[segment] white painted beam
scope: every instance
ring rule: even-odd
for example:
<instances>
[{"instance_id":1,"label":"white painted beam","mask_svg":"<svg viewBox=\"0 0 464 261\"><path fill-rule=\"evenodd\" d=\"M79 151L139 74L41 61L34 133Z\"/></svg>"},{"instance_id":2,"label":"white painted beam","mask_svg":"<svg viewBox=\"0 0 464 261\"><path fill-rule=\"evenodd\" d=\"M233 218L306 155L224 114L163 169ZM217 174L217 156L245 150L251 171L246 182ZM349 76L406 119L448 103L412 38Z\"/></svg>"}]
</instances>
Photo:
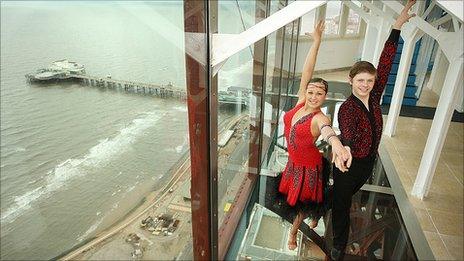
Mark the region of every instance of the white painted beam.
<instances>
[{"instance_id":1,"label":"white painted beam","mask_svg":"<svg viewBox=\"0 0 464 261\"><path fill-rule=\"evenodd\" d=\"M350 10L348 6L342 4L341 7L341 11L339 23L339 37L343 38L344 36L345 38L347 22L349 14L349 10Z\"/></svg>"},{"instance_id":2,"label":"white painted beam","mask_svg":"<svg viewBox=\"0 0 464 261\"><path fill-rule=\"evenodd\" d=\"M440 34L435 38L439 44L442 49L443 52L450 61L454 59L463 55L463 46L462 41L463 29L462 27L459 31L455 32L440 32Z\"/></svg>"},{"instance_id":3,"label":"white painted beam","mask_svg":"<svg viewBox=\"0 0 464 261\"><path fill-rule=\"evenodd\" d=\"M444 9L444 10L458 18L462 23L463 19L463 15L464 9L463 11L464 6L464 2L461 0L455 1L457 0L451 1L446 1L436 0L437 4Z\"/></svg>"},{"instance_id":4,"label":"white painted beam","mask_svg":"<svg viewBox=\"0 0 464 261\"><path fill-rule=\"evenodd\" d=\"M363 44L361 56L361 60L366 61L373 63L376 49L376 45L369 40L376 39L381 29L382 20L377 16L368 13L357 5L350 1L343 1L343 4L355 12L365 21L367 25L364 39Z\"/></svg>"},{"instance_id":5,"label":"white painted beam","mask_svg":"<svg viewBox=\"0 0 464 261\"><path fill-rule=\"evenodd\" d=\"M378 33L375 45L375 48L373 60L373 64L377 65L379 61L381 53L383 49L386 40L390 31L391 27L391 26L394 22L394 19L391 17L385 18L387 17L383 17L380 21ZM383 6L383 10L386 14L386 6ZM374 5L373 8L377 8Z\"/></svg>"},{"instance_id":6,"label":"white painted beam","mask_svg":"<svg viewBox=\"0 0 464 261\"><path fill-rule=\"evenodd\" d=\"M404 26L410 27L412 25L416 27L432 37L437 40L444 53L450 61L462 55L463 54L462 39L462 33L463 28L457 29L456 32L443 32L434 27L434 25L429 23L420 17L417 16L410 19L410 23L405 24ZM462 11L463 1L437 1L440 6L444 8L443 4L449 4L447 11L455 16L460 14L454 9L460 7ZM382 2L396 12L399 13L405 7L396 1L382 0ZM455 2L460 2L460 4L453 4ZM447 3L449 2L454 2L452 3ZM462 16L460 19L462 20Z\"/></svg>"},{"instance_id":7,"label":"white painted beam","mask_svg":"<svg viewBox=\"0 0 464 261\"><path fill-rule=\"evenodd\" d=\"M375 49L375 45L369 40L373 39L377 39L376 38L378 34L378 29L377 29L370 23L368 23L367 26L365 35L363 43L362 53L361 56L361 60L366 61L373 62L374 58Z\"/></svg>"},{"instance_id":8,"label":"white painted beam","mask_svg":"<svg viewBox=\"0 0 464 261\"><path fill-rule=\"evenodd\" d=\"M432 26L437 27L443 24L444 23L445 23L452 19L452 16L448 14L446 14L446 15L432 22L431 21Z\"/></svg>"},{"instance_id":9,"label":"white painted beam","mask_svg":"<svg viewBox=\"0 0 464 261\"><path fill-rule=\"evenodd\" d=\"M415 72L417 77L415 83L418 88L416 91L416 97L420 97L420 95L424 86L424 83L427 72L428 72L428 68L429 62L432 56L433 48L435 41L434 39L427 35L425 35L422 39L420 48L418 56L416 63L416 68Z\"/></svg>"},{"instance_id":10,"label":"white painted beam","mask_svg":"<svg viewBox=\"0 0 464 261\"><path fill-rule=\"evenodd\" d=\"M443 87L429 134L421 161L414 185L411 194L416 197L423 199L428 193L445 140L449 127L454 109L457 95L459 88L463 88L463 58L461 57L451 61L448 69Z\"/></svg>"},{"instance_id":11,"label":"white painted beam","mask_svg":"<svg viewBox=\"0 0 464 261\"><path fill-rule=\"evenodd\" d=\"M390 137L395 135L398 119L400 112L409 74L410 66L412 60L415 44L414 37L408 37L404 42L396 80L393 93L386 124L385 128L384 133Z\"/></svg>"},{"instance_id":12,"label":"white painted beam","mask_svg":"<svg viewBox=\"0 0 464 261\"><path fill-rule=\"evenodd\" d=\"M455 31L459 31L460 28L459 23L457 19L453 17L452 19L454 31L457 32Z\"/></svg>"},{"instance_id":13,"label":"white painted beam","mask_svg":"<svg viewBox=\"0 0 464 261\"><path fill-rule=\"evenodd\" d=\"M456 96L456 103L455 108L458 112L463 113L464 109L464 96L463 98L464 94L464 88L460 87L462 88L458 88L458 92Z\"/></svg>"},{"instance_id":14,"label":"white painted beam","mask_svg":"<svg viewBox=\"0 0 464 261\"><path fill-rule=\"evenodd\" d=\"M426 5L426 1L417 1L413 8L413 12L417 13L415 14L417 15L424 14L426 10L425 5ZM434 4L433 3L431 0L431 4L430 2L429 6ZM419 17L423 17L422 15ZM426 20L425 17L424 20Z\"/></svg>"},{"instance_id":15,"label":"white painted beam","mask_svg":"<svg viewBox=\"0 0 464 261\"><path fill-rule=\"evenodd\" d=\"M374 4L367 1L362 3L371 10L371 12L381 17L391 24L394 24L395 20L388 12L385 8L383 10L376 6Z\"/></svg>"},{"instance_id":16,"label":"white painted beam","mask_svg":"<svg viewBox=\"0 0 464 261\"><path fill-rule=\"evenodd\" d=\"M435 81L439 66L440 62L440 59L444 59L446 57L443 57L442 52L440 47L437 47L437 49L435 55L434 61L431 73L427 84L427 88L430 90L432 90L433 86L435 83Z\"/></svg>"},{"instance_id":17,"label":"white painted beam","mask_svg":"<svg viewBox=\"0 0 464 261\"><path fill-rule=\"evenodd\" d=\"M374 54L372 62L375 65L377 65L379 61L381 53L383 49L385 42L387 36L385 32L385 28L391 28L385 23L387 22L382 21L382 25L379 30L378 29L375 45L374 43L375 47Z\"/></svg>"},{"instance_id":18,"label":"white painted beam","mask_svg":"<svg viewBox=\"0 0 464 261\"><path fill-rule=\"evenodd\" d=\"M410 23L435 39L437 39L440 33L439 31L430 24L423 19L417 16L412 18L411 18L409 23ZM384 0L382 0L382 2L393 10L398 13L400 13L404 7L403 5L396 1Z\"/></svg>"},{"instance_id":19,"label":"white painted beam","mask_svg":"<svg viewBox=\"0 0 464 261\"><path fill-rule=\"evenodd\" d=\"M219 35L213 35L213 40L216 44L212 49L212 63L213 67L219 65L233 55L263 38L275 31L305 14L327 2L327 1L296 1L290 4L281 10L273 14L264 20L251 27L247 30L233 37L228 37L228 41L214 40Z\"/></svg>"},{"instance_id":20,"label":"white painted beam","mask_svg":"<svg viewBox=\"0 0 464 261\"><path fill-rule=\"evenodd\" d=\"M380 21L379 17L368 13L358 6L352 2L350 1L343 1L344 6L345 5L357 13L366 23L370 23L373 27L374 25L376 28Z\"/></svg>"},{"instance_id":21,"label":"white painted beam","mask_svg":"<svg viewBox=\"0 0 464 261\"><path fill-rule=\"evenodd\" d=\"M425 21L427 19L427 17L433 9L435 6L435 1L434 1L430 2L430 3L428 7L421 16Z\"/></svg>"}]
</instances>

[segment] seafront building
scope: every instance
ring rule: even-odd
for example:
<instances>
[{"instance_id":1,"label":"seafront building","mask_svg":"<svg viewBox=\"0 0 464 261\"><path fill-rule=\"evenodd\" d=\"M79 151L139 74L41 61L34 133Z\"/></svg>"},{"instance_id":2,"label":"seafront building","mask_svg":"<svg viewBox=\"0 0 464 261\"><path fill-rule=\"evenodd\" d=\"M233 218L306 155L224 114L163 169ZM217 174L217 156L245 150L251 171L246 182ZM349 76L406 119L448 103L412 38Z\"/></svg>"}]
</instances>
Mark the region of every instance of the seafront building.
<instances>
[{"instance_id":1,"label":"seafront building","mask_svg":"<svg viewBox=\"0 0 464 261\"><path fill-rule=\"evenodd\" d=\"M273 182L287 161L286 143L283 137L283 114L295 104L301 70L306 54L312 43L309 34L317 20L325 20L326 30L319 53L315 75L329 81L328 97L323 109L337 129L337 110L351 92L347 79L350 66L360 59L376 64L392 24L406 1L338 1L244 0L208 1L185 0L178 3L183 8L183 27L161 28L155 30L185 54L185 88L177 103L185 105L188 123L188 149L169 170L167 182L154 190L141 205L111 227L100 230L58 256L65 260L108 260L112 259L161 260L326 260L331 247L331 214L329 210L314 231L305 222L299 229L297 250L288 250L287 243L291 224L285 212L268 200L275 189ZM463 27L463 1L426 0L417 2L414 7L415 16L402 30L401 41L383 98L384 131L375 168L372 177L353 198L349 243L344 260L463 260L463 176L464 172ZM316 144L327 158L330 154L330 147L320 139ZM183 44L172 38L177 34L182 34ZM126 8L129 13L136 14L137 9ZM47 80L51 73L41 70ZM153 99L167 98L174 103L173 97L157 97ZM108 86L96 85L106 91Z\"/></svg>"}]
</instances>

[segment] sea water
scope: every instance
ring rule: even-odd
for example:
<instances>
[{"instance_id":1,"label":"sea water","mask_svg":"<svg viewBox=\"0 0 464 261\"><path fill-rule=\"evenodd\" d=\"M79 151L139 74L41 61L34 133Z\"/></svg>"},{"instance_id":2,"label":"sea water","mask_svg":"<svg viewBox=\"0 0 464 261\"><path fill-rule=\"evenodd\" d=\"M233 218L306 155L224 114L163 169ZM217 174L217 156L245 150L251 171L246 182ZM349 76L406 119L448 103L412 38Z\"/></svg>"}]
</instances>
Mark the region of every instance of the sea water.
<instances>
[{"instance_id":1,"label":"sea water","mask_svg":"<svg viewBox=\"0 0 464 261\"><path fill-rule=\"evenodd\" d=\"M132 94L71 83L58 82L42 85L28 83L24 75L49 66L52 61L66 59L84 64L87 74L104 77L109 74L115 79L158 84L172 84L177 88L185 88L185 62L183 24L183 5L181 1L127 2L56 1L52 2L2 2L1 7L1 186L1 259L49 259L57 256L94 236L120 219L138 204L155 186L159 186L167 172L188 150L187 108L184 101ZM220 86L247 85L252 76L242 77L240 71L251 69L251 52L246 50L233 58L235 65L226 64L221 71ZM237 7L227 2L221 13L226 22L227 12L237 16ZM242 24L231 24L228 33L244 30ZM248 79L248 82L238 83L232 79ZM249 27L251 14L244 18Z\"/></svg>"}]
</instances>

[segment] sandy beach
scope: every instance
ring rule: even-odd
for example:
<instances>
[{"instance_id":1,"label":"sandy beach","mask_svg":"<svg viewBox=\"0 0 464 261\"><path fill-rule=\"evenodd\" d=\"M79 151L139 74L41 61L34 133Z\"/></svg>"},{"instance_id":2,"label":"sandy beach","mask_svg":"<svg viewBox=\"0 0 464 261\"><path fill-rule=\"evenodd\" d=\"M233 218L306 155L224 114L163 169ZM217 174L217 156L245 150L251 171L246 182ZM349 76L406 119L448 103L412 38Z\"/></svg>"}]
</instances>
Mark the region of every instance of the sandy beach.
<instances>
[{"instance_id":1,"label":"sandy beach","mask_svg":"<svg viewBox=\"0 0 464 261\"><path fill-rule=\"evenodd\" d=\"M144 198L143 202L114 225L100 233L88 242L72 250L58 259L63 260L124 260L137 259L158 260L177 259L180 252L185 257L191 256L191 222L190 201L183 197L191 195L189 190L185 196L185 190L190 186L190 159L188 151L176 165L172 167L168 174L172 178L161 188L151 192ZM173 233L157 233L153 232L141 227L142 221L149 217L154 218L168 213L174 220L178 220L178 226ZM220 165L226 164L229 157L240 142L243 135L242 131L238 131L226 146L220 149ZM245 122L246 117L236 117L224 124L221 130L226 130L230 128L243 129L243 124L236 124ZM232 200L234 185L239 183L240 176L237 176L220 202L225 203ZM128 237L137 234L138 244L127 243ZM135 251L141 251L141 256L134 256ZM219 208L222 217L222 204Z\"/></svg>"},{"instance_id":2,"label":"sandy beach","mask_svg":"<svg viewBox=\"0 0 464 261\"><path fill-rule=\"evenodd\" d=\"M172 193L171 189L181 182L187 180L190 172L190 160L187 154L187 157L184 156L173 169L171 175L172 177L164 187L158 190L150 192L144 199L142 203L119 222L110 228L101 232L91 241L81 246L62 257L60 259L64 260L87 259L102 259L92 255L94 253L98 253L102 251L96 251L99 247L103 247L107 242L107 240L114 236L119 237L125 234L125 230L131 230L135 228L139 229L139 225L146 216L152 214L156 214L156 210L163 209L163 201L168 195ZM113 253L111 259L130 259L130 255L132 247L123 240L123 245L129 246L130 248L121 245L121 248L115 248L111 247ZM127 252L127 254L123 253L116 253L118 249L122 252ZM111 258L107 256L105 259Z\"/></svg>"}]
</instances>

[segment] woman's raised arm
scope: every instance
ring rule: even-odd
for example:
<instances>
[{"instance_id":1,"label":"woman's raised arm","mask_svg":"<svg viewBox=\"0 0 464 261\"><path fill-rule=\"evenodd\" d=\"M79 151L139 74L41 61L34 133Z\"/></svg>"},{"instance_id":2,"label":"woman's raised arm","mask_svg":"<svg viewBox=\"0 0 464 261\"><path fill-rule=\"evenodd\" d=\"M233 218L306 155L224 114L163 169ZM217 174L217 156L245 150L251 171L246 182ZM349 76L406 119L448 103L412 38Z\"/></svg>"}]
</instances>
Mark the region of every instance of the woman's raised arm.
<instances>
[{"instance_id":1,"label":"woman's raised arm","mask_svg":"<svg viewBox=\"0 0 464 261\"><path fill-rule=\"evenodd\" d=\"M325 24L324 26L324 21L320 20L314 27L314 32L312 33L313 43L307 55L304 66L302 71L302 75L298 92L298 100L297 104L304 102L305 98L305 94L306 86L312 77L314 70L317 56L319 48L321 41L322 34L324 30Z\"/></svg>"}]
</instances>

